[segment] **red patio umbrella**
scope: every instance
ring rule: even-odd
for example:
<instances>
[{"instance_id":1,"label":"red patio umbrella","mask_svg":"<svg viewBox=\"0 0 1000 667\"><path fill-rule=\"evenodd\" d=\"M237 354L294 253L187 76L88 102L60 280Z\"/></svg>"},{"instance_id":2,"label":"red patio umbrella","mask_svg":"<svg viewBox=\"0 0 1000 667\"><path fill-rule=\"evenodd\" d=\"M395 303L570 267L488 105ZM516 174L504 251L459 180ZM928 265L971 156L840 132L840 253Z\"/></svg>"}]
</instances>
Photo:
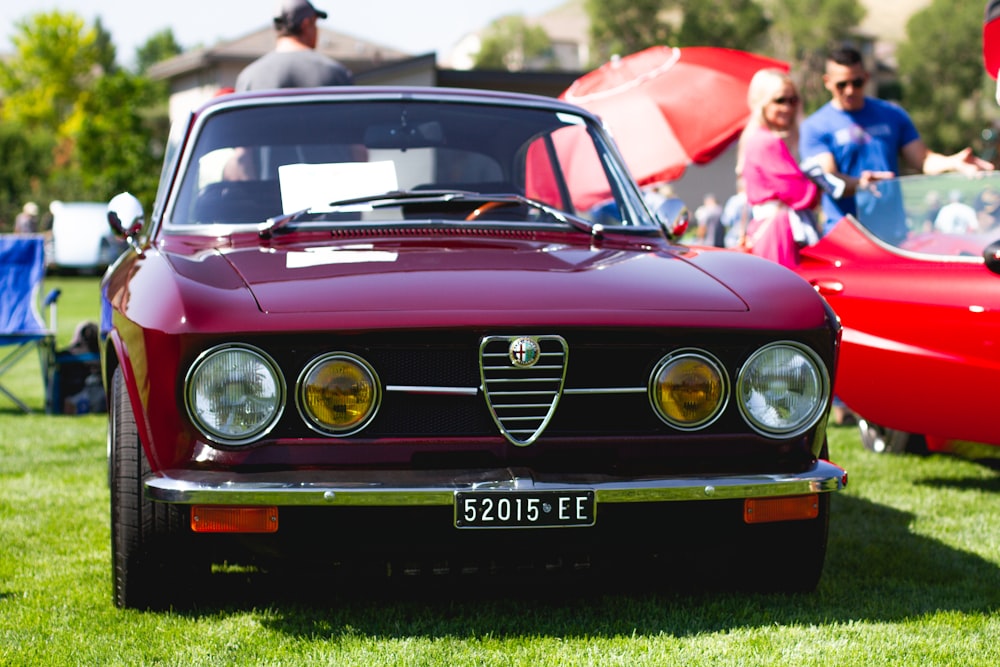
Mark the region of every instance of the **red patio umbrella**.
<instances>
[{"instance_id":1,"label":"red patio umbrella","mask_svg":"<svg viewBox=\"0 0 1000 667\"><path fill-rule=\"evenodd\" d=\"M677 48L658 46L613 60L577 79L560 97L598 114L610 129L634 177L640 184L677 180L691 163L705 164L716 157L740 134L749 117L746 96L750 78L762 68L789 69L785 62L742 51L715 47L695 47Z\"/></svg>"}]
</instances>

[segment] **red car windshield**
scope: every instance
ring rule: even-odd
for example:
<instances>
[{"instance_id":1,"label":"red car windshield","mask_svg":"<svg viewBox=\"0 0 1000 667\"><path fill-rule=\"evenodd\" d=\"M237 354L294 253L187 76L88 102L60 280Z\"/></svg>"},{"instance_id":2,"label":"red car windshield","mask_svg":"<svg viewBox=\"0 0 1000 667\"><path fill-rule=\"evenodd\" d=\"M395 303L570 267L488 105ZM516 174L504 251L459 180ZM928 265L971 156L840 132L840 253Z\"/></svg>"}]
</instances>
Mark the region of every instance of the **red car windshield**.
<instances>
[{"instance_id":1,"label":"red car windshield","mask_svg":"<svg viewBox=\"0 0 1000 667\"><path fill-rule=\"evenodd\" d=\"M1000 172L983 172L971 177L955 173L927 176L909 176L877 183L875 189L858 197L858 221L870 232L884 242L907 251L937 256L981 258L984 248L1000 238Z\"/></svg>"}]
</instances>

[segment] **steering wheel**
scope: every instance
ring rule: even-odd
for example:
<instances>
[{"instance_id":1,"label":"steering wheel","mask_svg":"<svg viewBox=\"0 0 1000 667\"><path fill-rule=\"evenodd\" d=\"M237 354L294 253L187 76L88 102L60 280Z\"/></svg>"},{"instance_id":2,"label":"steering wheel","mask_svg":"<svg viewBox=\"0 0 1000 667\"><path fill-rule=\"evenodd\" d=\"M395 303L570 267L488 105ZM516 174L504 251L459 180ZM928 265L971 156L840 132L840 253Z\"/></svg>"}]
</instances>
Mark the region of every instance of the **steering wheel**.
<instances>
[{"instance_id":1,"label":"steering wheel","mask_svg":"<svg viewBox=\"0 0 1000 667\"><path fill-rule=\"evenodd\" d=\"M467 221L475 220L484 213L498 207L507 206L518 205L518 202L510 201L491 201L485 203L478 207L465 217L466 222Z\"/></svg>"}]
</instances>

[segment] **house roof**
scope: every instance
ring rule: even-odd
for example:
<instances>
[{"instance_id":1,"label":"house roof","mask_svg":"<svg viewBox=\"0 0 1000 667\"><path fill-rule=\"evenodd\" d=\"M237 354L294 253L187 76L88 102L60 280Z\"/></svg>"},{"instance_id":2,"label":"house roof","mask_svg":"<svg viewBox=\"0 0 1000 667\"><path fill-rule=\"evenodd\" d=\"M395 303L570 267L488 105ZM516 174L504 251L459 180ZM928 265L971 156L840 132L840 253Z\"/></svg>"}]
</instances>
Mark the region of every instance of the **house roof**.
<instances>
[{"instance_id":1,"label":"house roof","mask_svg":"<svg viewBox=\"0 0 1000 667\"><path fill-rule=\"evenodd\" d=\"M148 74L153 79L168 79L220 63L248 63L273 49L276 37L274 29L269 26L233 40L219 42L212 46L190 50L150 67ZM320 28L317 49L343 63L356 74L393 61L408 59L411 55L393 48L362 40L347 34L327 29Z\"/></svg>"}]
</instances>

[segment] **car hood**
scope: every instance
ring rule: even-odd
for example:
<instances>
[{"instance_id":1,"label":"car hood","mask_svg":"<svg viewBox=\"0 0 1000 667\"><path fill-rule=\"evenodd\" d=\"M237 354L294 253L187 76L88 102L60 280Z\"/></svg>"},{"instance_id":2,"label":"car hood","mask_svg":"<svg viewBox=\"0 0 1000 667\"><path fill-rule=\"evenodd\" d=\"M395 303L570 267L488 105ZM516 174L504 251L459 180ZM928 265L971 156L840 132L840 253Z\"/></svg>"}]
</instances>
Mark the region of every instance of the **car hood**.
<instances>
[{"instance_id":1,"label":"car hood","mask_svg":"<svg viewBox=\"0 0 1000 667\"><path fill-rule=\"evenodd\" d=\"M305 245L275 250L243 249L224 254L250 288L263 311L274 313L344 311L539 310L571 310L605 308L632 310L745 311L748 306L724 284L689 263L674 257L667 258L647 250L595 248L558 244L506 243L471 247L418 244L393 246L361 244L312 247Z\"/></svg>"},{"instance_id":2,"label":"car hood","mask_svg":"<svg viewBox=\"0 0 1000 667\"><path fill-rule=\"evenodd\" d=\"M533 240L470 239L324 243L227 244L193 252L167 252L171 264L193 291L199 312L225 306L238 284L247 289L264 316L282 315L282 321L269 326L280 328L463 327L512 325L737 327L764 329L821 327L827 315L818 296L804 280L777 264L741 253L693 249L659 243L587 245ZM220 293L216 303L204 290L213 287Z\"/></svg>"}]
</instances>

